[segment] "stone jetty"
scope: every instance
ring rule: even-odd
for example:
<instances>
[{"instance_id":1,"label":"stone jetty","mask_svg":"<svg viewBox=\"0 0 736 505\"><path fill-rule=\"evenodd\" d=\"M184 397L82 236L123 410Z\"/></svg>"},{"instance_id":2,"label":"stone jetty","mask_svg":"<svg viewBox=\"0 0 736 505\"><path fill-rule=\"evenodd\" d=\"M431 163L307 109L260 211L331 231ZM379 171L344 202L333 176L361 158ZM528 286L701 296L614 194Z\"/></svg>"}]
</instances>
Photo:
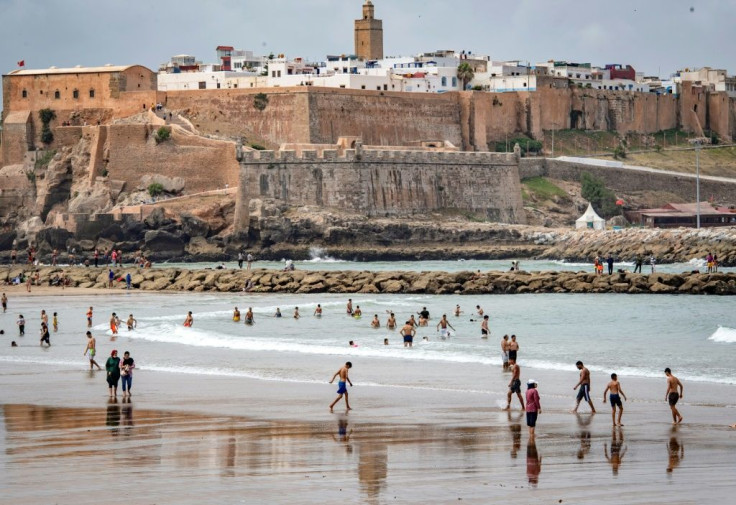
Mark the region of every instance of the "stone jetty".
<instances>
[{"instance_id":1,"label":"stone jetty","mask_svg":"<svg viewBox=\"0 0 736 505\"><path fill-rule=\"evenodd\" d=\"M248 286L251 293L314 293L467 294L571 293L688 294L736 295L736 273L635 274L626 272L609 275L596 275L592 273L544 271L538 272L507 272L493 271L480 274L468 271L455 272L367 271L282 271L259 269L250 270L214 269L194 270L175 268L142 269L118 267L113 269L116 278L115 289L125 289L123 278L130 272L132 279L132 289L148 291L197 292L241 292ZM38 284L46 286L56 279L67 278L69 286L93 289L107 289L108 268L62 267L40 267ZM27 266L2 266L0 270L0 284L6 284L23 272L27 274L34 272Z\"/></svg>"}]
</instances>

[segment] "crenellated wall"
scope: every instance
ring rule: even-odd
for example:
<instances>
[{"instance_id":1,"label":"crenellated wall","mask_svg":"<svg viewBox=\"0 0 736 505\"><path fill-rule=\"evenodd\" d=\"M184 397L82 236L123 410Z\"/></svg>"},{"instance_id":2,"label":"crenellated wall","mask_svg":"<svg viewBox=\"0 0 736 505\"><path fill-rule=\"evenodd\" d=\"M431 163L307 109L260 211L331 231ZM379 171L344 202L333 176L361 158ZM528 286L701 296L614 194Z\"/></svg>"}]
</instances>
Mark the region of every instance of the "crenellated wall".
<instances>
[{"instance_id":1,"label":"crenellated wall","mask_svg":"<svg viewBox=\"0 0 736 505\"><path fill-rule=\"evenodd\" d=\"M525 223L521 200L518 161L515 155L483 152L434 152L367 150L359 149L346 150L341 157L336 150L324 150L321 157L316 151L302 151L301 156L292 151L246 151L241 154L240 182L236 205L236 230L246 231L248 227L247 210L252 199L274 199L292 206L310 205L344 210L374 217L393 216L408 216L438 211L456 211L473 214L489 221L508 223Z\"/></svg>"}]
</instances>

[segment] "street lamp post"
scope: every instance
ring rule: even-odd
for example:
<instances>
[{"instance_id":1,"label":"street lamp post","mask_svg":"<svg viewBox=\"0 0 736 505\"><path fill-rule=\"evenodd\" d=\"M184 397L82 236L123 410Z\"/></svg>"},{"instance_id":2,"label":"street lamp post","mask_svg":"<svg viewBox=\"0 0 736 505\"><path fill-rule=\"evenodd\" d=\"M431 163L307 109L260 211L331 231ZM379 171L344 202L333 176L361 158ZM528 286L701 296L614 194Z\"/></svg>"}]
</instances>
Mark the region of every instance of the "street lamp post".
<instances>
[{"instance_id":1,"label":"street lamp post","mask_svg":"<svg viewBox=\"0 0 736 505\"><path fill-rule=\"evenodd\" d=\"M699 159L699 155L701 148L701 144L697 142L695 146L696 158L696 209L697 217L696 226L699 230L701 226L701 220L700 197L700 176Z\"/></svg>"}]
</instances>

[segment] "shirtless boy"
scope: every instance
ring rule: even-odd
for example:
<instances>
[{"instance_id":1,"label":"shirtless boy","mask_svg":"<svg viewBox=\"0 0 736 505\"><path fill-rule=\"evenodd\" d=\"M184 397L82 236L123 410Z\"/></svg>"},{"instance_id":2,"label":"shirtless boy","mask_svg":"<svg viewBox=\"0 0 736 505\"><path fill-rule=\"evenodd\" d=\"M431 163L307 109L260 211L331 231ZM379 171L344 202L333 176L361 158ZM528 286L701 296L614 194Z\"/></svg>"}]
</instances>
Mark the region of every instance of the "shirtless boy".
<instances>
[{"instance_id":1,"label":"shirtless boy","mask_svg":"<svg viewBox=\"0 0 736 505\"><path fill-rule=\"evenodd\" d=\"M321 304L318 304L314 311L313 316L317 317L321 317L322 315L323 310L321 306Z\"/></svg>"},{"instance_id":2,"label":"shirtless boy","mask_svg":"<svg viewBox=\"0 0 736 505\"><path fill-rule=\"evenodd\" d=\"M682 422L683 418L676 407L676 405L679 399L683 398L683 386L679 379L672 374L670 368L666 368L664 372L667 378L667 389L665 398L669 404L672 412L673 424L678 424Z\"/></svg>"},{"instance_id":3,"label":"shirtless boy","mask_svg":"<svg viewBox=\"0 0 736 505\"><path fill-rule=\"evenodd\" d=\"M576 405L572 412L577 414L577 410L582 399L585 399L589 405L592 413L597 413L590 398L590 371L584 366L582 361L577 361L576 365L580 373L580 380L573 389L576 390L580 387L576 400Z\"/></svg>"},{"instance_id":4,"label":"shirtless boy","mask_svg":"<svg viewBox=\"0 0 736 505\"><path fill-rule=\"evenodd\" d=\"M410 321L411 320L407 320L405 324L400 331L400 333L403 337L404 347L412 347L413 343L413 339L416 333L416 331Z\"/></svg>"},{"instance_id":5,"label":"shirtless boy","mask_svg":"<svg viewBox=\"0 0 736 505\"><path fill-rule=\"evenodd\" d=\"M102 368L97 363L94 358L96 354L96 339L92 335L90 331L86 331L87 341L87 345L83 355L88 355L90 363L90 370L92 370L95 365L99 371Z\"/></svg>"},{"instance_id":6,"label":"shirtless boy","mask_svg":"<svg viewBox=\"0 0 736 505\"><path fill-rule=\"evenodd\" d=\"M374 317L372 321L371 322L371 327L374 328L380 328L380 322L377 314L374 314Z\"/></svg>"},{"instance_id":7,"label":"shirtless boy","mask_svg":"<svg viewBox=\"0 0 736 505\"><path fill-rule=\"evenodd\" d=\"M116 313L112 313L110 321L110 328L113 336L118 334L118 320L116 316Z\"/></svg>"},{"instance_id":8,"label":"shirtless boy","mask_svg":"<svg viewBox=\"0 0 736 505\"><path fill-rule=\"evenodd\" d=\"M508 343L509 336L507 334L503 336L501 343L501 354L502 358L503 368L505 370L509 368L509 358L508 347L509 341Z\"/></svg>"},{"instance_id":9,"label":"shirtless boy","mask_svg":"<svg viewBox=\"0 0 736 505\"><path fill-rule=\"evenodd\" d=\"M86 314L87 320L87 326L88 328L92 327L93 308L94 307L90 306L89 309Z\"/></svg>"},{"instance_id":10,"label":"shirtless boy","mask_svg":"<svg viewBox=\"0 0 736 505\"><path fill-rule=\"evenodd\" d=\"M510 406L513 394L516 393L521 405L521 409L525 410L524 400L521 394L520 367L513 359L508 362L512 372L512 377L510 381L508 386L509 390L507 394L507 407L503 410L510 410Z\"/></svg>"},{"instance_id":11,"label":"shirtless boy","mask_svg":"<svg viewBox=\"0 0 736 505\"><path fill-rule=\"evenodd\" d=\"M621 423L621 419L624 409L621 400L621 395L626 401L627 399L623 391L619 382L618 382L616 373L611 373L611 380L608 384L603 394L603 403L606 403L606 395L610 390L610 401L612 409L612 422L613 426L623 426ZM617 406L619 410L618 415L618 422L616 419L616 412Z\"/></svg>"},{"instance_id":12,"label":"shirtless boy","mask_svg":"<svg viewBox=\"0 0 736 505\"><path fill-rule=\"evenodd\" d=\"M130 331L137 327L137 321L133 316L133 314L129 314L129 317L126 322L128 331Z\"/></svg>"},{"instance_id":13,"label":"shirtless boy","mask_svg":"<svg viewBox=\"0 0 736 505\"><path fill-rule=\"evenodd\" d=\"M489 326L489 315L484 315L483 318L481 325L481 338L483 339L487 339L490 333Z\"/></svg>"},{"instance_id":14,"label":"shirtless boy","mask_svg":"<svg viewBox=\"0 0 736 505\"><path fill-rule=\"evenodd\" d=\"M516 339L516 335L511 334L511 339L508 344L508 348L509 360L514 359L516 362L519 348L519 345Z\"/></svg>"},{"instance_id":15,"label":"shirtless boy","mask_svg":"<svg viewBox=\"0 0 736 505\"><path fill-rule=\"evenodd\" d=\"M348 392L346 387L346 383L352 387L353 385L348 376L349 369L352 368L352 363L349 361L335 373L330 381L330 385L335 381L333 380L339 376L337 397L329 406L331 414L333 412L333 408L337 402L341 400L344 394L347 410L351 410L350 405L349 407Z\"/></svg>"},{"instance_id":16,"label":"shirtless boy","mask_svg":"<svg viewBox=\"0 0 736 505\"><path fill-rule=\"evenodd\" d=\"M437 326L437 330L440 330L440 336L444 339L448 337L448 327L455 331L455 328L451 325L447 319L447 315L443 314L442 318Z\"/></svg>"}]
</instances>

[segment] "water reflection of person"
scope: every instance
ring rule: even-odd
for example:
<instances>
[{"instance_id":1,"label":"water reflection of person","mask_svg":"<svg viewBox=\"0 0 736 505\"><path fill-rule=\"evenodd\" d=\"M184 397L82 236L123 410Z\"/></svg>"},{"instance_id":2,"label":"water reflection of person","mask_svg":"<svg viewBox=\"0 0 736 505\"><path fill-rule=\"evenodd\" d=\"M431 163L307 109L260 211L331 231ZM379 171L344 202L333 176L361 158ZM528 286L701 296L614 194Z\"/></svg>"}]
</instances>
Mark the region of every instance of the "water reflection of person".
<instances>
[{"instance_id":1,"label":"water reflection of person","mask_svg":"<svg viewBox=\"0 0 736 505\"><path fill-rule=\"evenodd\" d=\"M111 435L116 436L118 435L121 418L121 412L117 397L109 397L106 414L106 426L111 428Z\"/></svg>"},{"instance_id":2,"label":"water reflection of person","mask_svg":"<svg viewBox=\"0 0 736 505\"><path fill-rule=\"evenodd\" d=\"M512 447L510 453L512 459L517 459L517 454L521 447L521 421L524 416L523 411L512 416L511 411L507 411L509 426L512 436Z\"/></svg>"},{"instance_id":3,"label":"water reflection of person","mask_svg":"<svg viewBox=\"0 0 736 505\"><path fill-rule=\"evenodd\" d=\"M121 415L122 413L122 425L124 429L123 434L127 435L131 435L131 430L134 426L133 417L133 408L130 397L123 397L122 400Z\"/></svg>"},{"instance_id":4,"label":"water reflection of person","mask_svg":"<svg viewBox=\"0 0 736 505\"><path fill-rule=\"evenodd\" d=\"M673 433L667 445L668 455L668 465L666 471L670 475L674 469L678 467L681 461L684 457L684 445L680 443L679 439L677 438L676 434Z\"/></svg>"},{"instance_id":5,"label":"water reflection of person","mask_svg":"<svg viewBox=\"0 0 736 505\"><path fill-rule=\"evenodd\" d=\"M623 445L624 440L623 431L615 428L612 431L611 445L610 452L610 457L609 455L607 443L604 442L604 453L607 460L611 466L613 475L617 475L620 466L627 449L625 445Z\"/></svg>"},{"instance_id":6,"label":"water reflection of person","mask_svg":"<svg viewBox=\"0 0 736 505\"><path fill-rule=\"evenodd\" d=\"M534 487L538 486L539 477L541 470L542 459L537 450L534 439L529 439L527 446L527 475L529 483Z\"/></svg>"},{"instance_id":7,"label":"water reflection of person","mask_svg":"<svg viewBox=\"0 0 736 505\"><path fill-rule=\"evenodd\" d=\"M333 439L337 442L341 442L348 443L352 434L353 430L351 429L348 433L348 420L344 417L338 418L338 429L337 436L333 435ZM352 450L351 449L348 445L348 450Z\"/></svg>"},{"instance_id":8,"label":"water reflection of person","mask_svg":"<svg viewBox=\"0 0 736 505\"><path fill-rule=\"evenodd\" d=\"M580 442L580 447L577 453L577 458L581 460L591 451L591 433L588 428L591 422L593 416L591 415L584 416L580 414L576 414L578 424L582 430L579 432Z\"/></svg>"}]
</instances>

